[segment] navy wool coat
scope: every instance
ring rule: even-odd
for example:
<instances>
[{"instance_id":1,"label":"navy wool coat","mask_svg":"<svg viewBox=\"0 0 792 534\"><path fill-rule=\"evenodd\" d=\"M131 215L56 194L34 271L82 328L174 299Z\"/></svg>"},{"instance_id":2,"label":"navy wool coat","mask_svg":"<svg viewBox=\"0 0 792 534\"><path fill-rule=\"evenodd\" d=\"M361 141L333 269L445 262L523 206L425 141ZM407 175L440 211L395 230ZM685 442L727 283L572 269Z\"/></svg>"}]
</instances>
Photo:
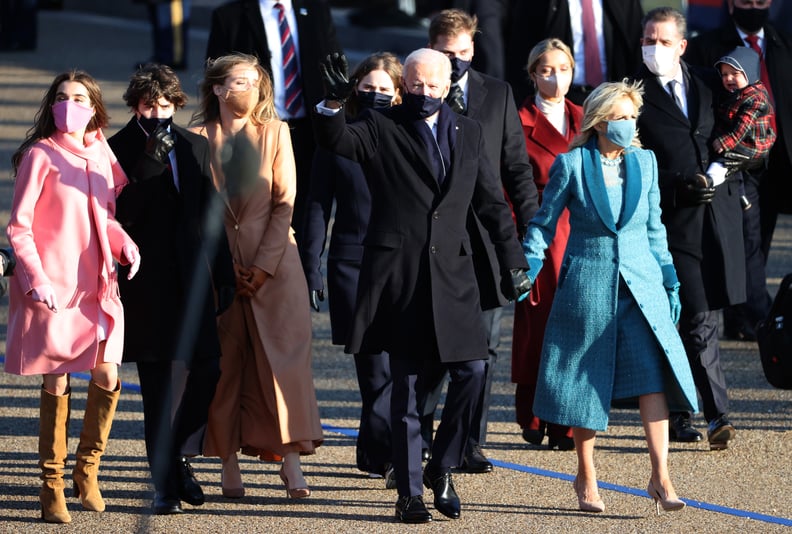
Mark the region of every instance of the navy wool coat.
<instances>
[{"instance_id":1,"label":"navy wool coat","mask_svg":"<svg viewBox=\"0 0 792 534\"><path fill-rule=\"evenodd\" d=\"M612 216L595 141L558 156L552 167L540 210L531 222L523 247L530 266L530 277L534 280L541 266L544 251L552 241L557 220L565 207L569 210L570 234L545 335L534 407L537 417L559 424L605 431L612 398L616 360L617 310L620 276L624 280L648 324L655 334L661 353L665 355L675 380L665 386L669 408L696 411L698 403L689 364L681 340L671 319L666 287L672 287L677 280L660 215L657 167L653 152L631 147L625 150L626 179L622 215L616 220Z\"/></svg>"}]
</instances>

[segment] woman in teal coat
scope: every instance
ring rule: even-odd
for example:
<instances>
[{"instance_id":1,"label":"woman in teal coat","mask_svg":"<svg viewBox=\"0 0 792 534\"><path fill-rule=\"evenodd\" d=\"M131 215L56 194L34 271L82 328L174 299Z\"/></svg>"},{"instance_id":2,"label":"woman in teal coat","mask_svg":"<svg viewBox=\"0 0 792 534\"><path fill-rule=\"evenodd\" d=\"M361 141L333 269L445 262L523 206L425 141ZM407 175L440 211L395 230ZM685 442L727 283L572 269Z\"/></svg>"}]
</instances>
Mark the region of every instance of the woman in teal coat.
<instances>
[{"instance_id":1,"label":"woman in teal coat","mask_svg":"<svg viewBox=\"0 0 792 534\"><path fill-rule=\"evenodd\" d=\"M558 219L565 207L569 210L570 234L544 339L535 402L536 415L544 420L572 427L578 458L578 470L574 485L581 511L604 512L604 505L598 494L593 456L596 431L606 429L611 402L637 399L651 457L651 476L647 492L667 511L684 508L684 503L677 498L667 469L669 408L697 411L696 393L685 352L675 327L679 315L678 282L661 220L656 159L651 151L641 149L634 125L643 100L640 84L602 83L585 101L581 134L572 142L570 152L559 155L551 168L540 211L531 222L523 245L533 281L540 270L545 250L552 241Z\"/></svg>"}]
</instances>

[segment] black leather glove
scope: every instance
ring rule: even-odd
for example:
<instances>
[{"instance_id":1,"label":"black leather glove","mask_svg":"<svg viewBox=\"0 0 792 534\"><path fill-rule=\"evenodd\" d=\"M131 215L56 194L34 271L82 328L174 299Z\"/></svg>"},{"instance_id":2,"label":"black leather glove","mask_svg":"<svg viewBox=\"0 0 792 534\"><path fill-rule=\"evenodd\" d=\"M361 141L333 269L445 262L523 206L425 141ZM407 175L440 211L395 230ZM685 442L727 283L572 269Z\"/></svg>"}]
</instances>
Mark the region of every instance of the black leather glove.
<instances>
[{"instance_id":1,"label":"black leather glove","mask_svg":"<svg viewBox=\"0 0 792 534\"><path fill-rule=\"evenodd\" d=\"M517 302L521 302L527 298L531 290L532 283L527 274L528 273L528 269L511 269L510 272L512 281L512 285L514 289L514 297Z\"/></svg>"},{"instance_id":2,"label":"black leather glove","mask_svg":"<svg viewBox=\"0 0 792 534\"><path fill-rule=\"evenodd\" d=\"M169 159L168 155L175 145L175 140L164 125L160 123L146 141L145 154L159 162L165 164L169 164Z\"/></svg>"},{"instance_id":3,"label":"black leather glove","mask_svg":"<svg viewBox=\"0 0 792 534\"><path fill-rule=\"evenodd\" d=\"M231 305L235 297L236 290L235 286L221 286L218 291L217 301L217 308L216 315L218 316L224 313Z\"/></svg>"},{"instance_id":4,"label":"black leather glove","mask_svg":"<svg viewBox=\"0 0 792 534\"><path fill-rule=\"evenodd\" d=\"M715 195L715 188L712 184L712 180L704 174L694 174L696 175L686 177L679 185L678 192L684 204L691 205L698 205L711 203Z\"/></svg>"},{"instance_id":5,"label":"black leather glove","mask_svg":"<svg viewBox=\"0 0 792 534\"><path fill-rule=\"evenodd\" d=\"M310 290L310 303L312 308L317 312L321 311L320 310L319 302L323 302L325 300L324 289L320 289L318 290Z\"/></svg>"},{"instance_id":6,"label":"black leather glove","mask_svg":"<svg viewBox=\"0 0 792 534\"><path fill-rule=\"evenodd\" d=\"M343 53L333 53L332 55L328 55L325 60L321 62L319 66L325 90L325 99L331 101L345 102L353 92L355 84L348 79L348 65L346 57Z\"/></svg>"},{"instance_id":7,"label":"black leather glove","mask_svg":"<svg viewBox=\"0 0 792 534\"><path fill-rule=\"evenodd\" d=\"M722 159L721 163L728 169L728 173L730 174L747 168L751 160L748 156L738 153L730 151L727 151L722 154Z\"/></svg>"},{"instance_id":8,"label":"black leather glove","mask_svg":"<svg viewBox=\"0 0 792 534\"><path fill-rule=\"evenodd\" d=\"M528 226L527 224L519 227L517 232L518 238L521 244L524 240L528 230Z\"/></svg>"}]
</instances>

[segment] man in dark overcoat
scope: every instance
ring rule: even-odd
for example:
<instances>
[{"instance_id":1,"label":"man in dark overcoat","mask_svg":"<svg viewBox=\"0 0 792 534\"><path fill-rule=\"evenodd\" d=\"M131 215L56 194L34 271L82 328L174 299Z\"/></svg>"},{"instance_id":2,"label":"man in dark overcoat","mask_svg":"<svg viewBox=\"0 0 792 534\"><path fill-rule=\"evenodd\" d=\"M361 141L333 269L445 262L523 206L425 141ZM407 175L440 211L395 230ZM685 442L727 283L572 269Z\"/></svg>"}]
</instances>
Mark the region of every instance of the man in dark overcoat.
<instances>
[{"instance_id":1,"label":"man in dark overcoat","mask_svg":"<svg viewBox=\"0 0 792 534\"><path fill-rule=\"evenodd\" d=\"M724 449L736 433L728 417L728 397L725 378L720 360L718 333L719 309L745 301L745 260L742 239L734 239L742 230L739 182L732 177L714 188L695 175L705 173L710 158L714 113L713 91L720 84L713 69L703 71L688 65L680 59L686 48L684 15L671 8L658 8L649 12L644 19L642 45L645 63L639 74L644 83L644 105L638 119L640 138L645 147L654 151L657 158L663 222L667 228L668 243L679 278L682 309L679 329L708 424L708 438L711 449ZM670 438L677 441L699 441L703 436L691 426L690 413L672 413L669 422Z\"/></svg>"},{"instance_id":2,"label":"man in dark overcoat","mask_svg":"<svg viewBox=\"0 0 792 534\"><path fill-rule=\"evenodd\" d=\"M346 351L351 353L388 351L393 379L391 411L394 468L399 499L396 504L396 515L403 522L426 522L432 520L422 500L422 482L434 492L435 509L451 518L460 517L460 502L453 485L450 468L461 465L473 415L477 407L484 378L484 361L487 357L487 330L483 321L466 220L471 206L489 233L507 282L504 292L512 298L521 298L529 289L525 272L526 264L501 187L487 159L481 125L452 111L443 101L449 91L451 66L447 56L430 49L419 49L405 60L403 103L388 109L363 113L359 121L346 125L340 107L352 89L345 75L345 60L338 58L323 64L328 94L313 117L318 144L361 164L369 181L373 206L364 248L354 322ZM446 404L426 469L421 471L421 436L416 394L425 363L441 361L451 376Z\"/></svg>"},{"instance_id":3,"label":"man in dark overcoat","mask_svg":"<svg viewBox=\"0 0 792 534\"><path fill-rule=\"evenodd\" d=\"M146 450L156 493L153 504L154 514L180 513L182 500L194 505L201 505L205 499L182 449L189 437L204 426L219 374L220 348L215 318L220 308L227 307L233 298L235 280L230 252L222 224L223 204L211 180L209 146L205 139L172 123L173 112L184 105L187 99L173 70L165 65L148 64L132 75L124 99L135 114L125 127L108 140L130 182L118 197L116 217L148 258L146 266L131 280L127 280L122 266L119 283L126 324L123 361L137 363L143 404Z\"/></svg>"}]
</instances>

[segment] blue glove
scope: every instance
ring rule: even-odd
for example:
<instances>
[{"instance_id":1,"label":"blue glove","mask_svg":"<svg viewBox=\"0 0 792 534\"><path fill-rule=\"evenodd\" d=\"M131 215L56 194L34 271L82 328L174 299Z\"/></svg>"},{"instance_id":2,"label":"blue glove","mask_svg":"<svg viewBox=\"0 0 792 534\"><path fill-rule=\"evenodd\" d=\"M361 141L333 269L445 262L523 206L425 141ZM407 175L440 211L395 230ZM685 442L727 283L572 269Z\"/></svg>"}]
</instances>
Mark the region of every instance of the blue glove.
<instances>
[{"instance_id":1,"label":"blue glove","mask_svg":"<svg viewBox=\"0 0 792 534\"><path fill-rule=\"evenodd\" d=\"M666 288L667 293L669 301L672 322L676 325L679 321L681 310L681 305L679 297L679 286L678 284L670 288Z\"/></svg>"}]
</instances>

